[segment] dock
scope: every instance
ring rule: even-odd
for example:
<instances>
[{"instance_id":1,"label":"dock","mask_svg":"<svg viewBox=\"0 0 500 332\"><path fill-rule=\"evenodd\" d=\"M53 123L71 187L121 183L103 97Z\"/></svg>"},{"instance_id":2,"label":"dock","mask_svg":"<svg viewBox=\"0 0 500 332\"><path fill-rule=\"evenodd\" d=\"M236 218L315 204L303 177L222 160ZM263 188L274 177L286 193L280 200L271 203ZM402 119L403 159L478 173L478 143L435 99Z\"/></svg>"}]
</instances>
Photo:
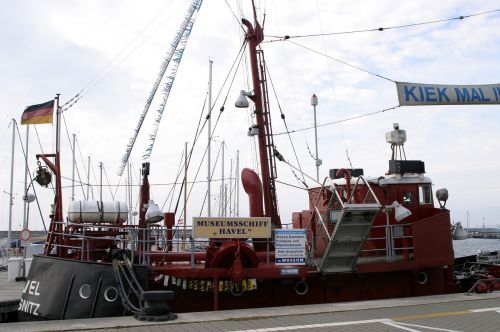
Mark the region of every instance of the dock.
<instances>
[{"instance_id":1,"label":"dock","mask_svg":"<svg viewBox=\"0 0 500 332\"><path fill-rule=\"evenodd\" d=\"M17 316L17 310L19 303L22 291L25 283L23 281L17 282L9 282L7 279L8 275L7 271L2 271L0 274L0 322L11 320L15 317L12 316Z\"/></svg>"},{"instance_id":2,"label":"dock","mask_svg":"<svg viewBox=\"0 0 500 332\"><path fill-rule=\"evenodd\" d=\"M490 293L469 295L461 294L453 294L406 298L324 304L207 312L181 313L176 320L164 322L141 322L132 317L122 317L51 321L5 323L0 324L0 331L91 331L95 330L119 332L184 331L221 331L244 332L299 331L396 331L437 331L460 332L470 331L497 332L500 325L500 291ZM24 282L8 282L1 272L2 280L0 287L1 301L12 301L13 305L18 302Z\"/></svg>"}]
</instances>

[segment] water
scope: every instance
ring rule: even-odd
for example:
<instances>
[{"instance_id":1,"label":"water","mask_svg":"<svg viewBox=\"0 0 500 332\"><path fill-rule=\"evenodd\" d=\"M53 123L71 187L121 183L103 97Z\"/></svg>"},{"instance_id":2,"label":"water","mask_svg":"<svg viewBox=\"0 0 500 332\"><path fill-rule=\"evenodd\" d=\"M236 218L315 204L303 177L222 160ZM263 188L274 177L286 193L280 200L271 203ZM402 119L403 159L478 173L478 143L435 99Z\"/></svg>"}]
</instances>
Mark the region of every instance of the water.
<instances>
[{"instance_id":1,"label":"water","mask_svg":"<svg viewBox=\"0 0 500 332\"><path fill-rule=\"evenodd\" d=\"M455 257L461 257L465 256L474 255L478 253L478 251L485 250L491 251L495 251L500 250L500 239L486 239L471 238L464 240L453 240L453 246L455 254Z\"/></svg>"}]
</instances>

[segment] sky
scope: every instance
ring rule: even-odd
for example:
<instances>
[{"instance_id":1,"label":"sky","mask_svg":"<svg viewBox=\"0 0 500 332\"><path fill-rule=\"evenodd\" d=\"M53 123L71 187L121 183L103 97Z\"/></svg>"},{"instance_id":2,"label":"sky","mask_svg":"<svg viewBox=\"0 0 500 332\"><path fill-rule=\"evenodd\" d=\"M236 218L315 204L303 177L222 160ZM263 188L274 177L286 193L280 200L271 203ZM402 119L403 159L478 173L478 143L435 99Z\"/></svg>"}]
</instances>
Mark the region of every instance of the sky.
<instances>
[{"instance_id":1,"label":"sky","mask_svg":"<svg viewBox=\"0 0 500 332\"><path fill-rule=\"evenodd\" d=\"M350 167L363 168L366 176L381 176L387 171L390 148L384 136L396 122L407 132L406 155L408 159L425 161L426 175L432 179L435 190L445 187L449 192L448 204L452 220L466 223L468 212L471 227L500 225L498 198L500 194L500 105L403 107L381 112L398 104L394 81L445 84L500 84L500 15L499 11L460 20L390 30L303 38L262 43L270 78L269 89L274 134L285 132L277 100L291 131L313 126L312 93L318 95L317 124L324 124L372 113L373 115L318 128L319 158L323 160L319 177L327 176L330 168ZM2 197L0 207L0 230L8 227L12 118L19 122L24 107L48 101L60 92L63 104L83 89L83 97L63 114L65 122L62 127L63 201L65 210L71 199L71 136L75 133L77 141L76 158L81 181L85 182L88 156L91 161L90 181L95 199L99 197L99 163L103 164L103 200L126 200L126 177L118 178L117 172L127 144L139 119L164 57L191 1L73 0L1 0L0 25L0 95L3 107L0 113L0 185ZM239 150L239 167L256 168L255 146L247 131L252 122L250 110L238 109L233 106L240 90L248 90L247 57L243 58L236 75L228 74L242 44L242 31L238 17L253 18L249 0L205 0L197 17L162 118L150 162L151 168L152 197L165 212L175 210L178 192L173 196L169 193L181 163L185 142L192 145L200 113L205 120L204 104L207 93L209 59L213 61L213 127L221 106L225 106L215 131L212 152L215 180L221 179L221 157L216 158L223 140L225 144L224 172L227 186L236 168L236 156ZM264 20L266 41L276 40L273 36L314 34L386 27L438 20L500 9L491 1L444 0L440 1L278 0L256 1L259 20ZM276 148L291 163L313 178L316 174L315 162L309 151L314 151L314 130L304 130L289 135L275 135ZM292 212L308 208L306 191L292 186L301 186L288 165L278 163L278 202L283 223L290 222ZM147 146L159 101L155 101L145 120L132 154L133 210L137 210L137 187L142 156ZM13 213L13 230L21 229L23 215L24 165L20 141L16 131ZM54 125L47 124L31 127L28 160L32 173L36 167L35 153L54 151ZM206 143L207 131L200 135L188 174L188 180L206 181L207 165L196 174ZM187 205L188 220L206 210L203 204L207 183L199 182L194 187ZM53 191L34 184L46 225ZM29 228L43 229L39 211L34 202L30 207ZM220 180L212 183L212 210L218 212ZM248 215L247 200L240 186L239 215ZM82 199L88 188L76 186L74 199ZM19 133L25 145L26 126L19 126ZM180 219L183 204L181 198L177 214ZM222 85L227 76L232 84ZM344 62L328 59L322 53ZM365 71L389 78L382 79ZM305 178L311 187L315 182Z\"/></svg>"}]
</instances>

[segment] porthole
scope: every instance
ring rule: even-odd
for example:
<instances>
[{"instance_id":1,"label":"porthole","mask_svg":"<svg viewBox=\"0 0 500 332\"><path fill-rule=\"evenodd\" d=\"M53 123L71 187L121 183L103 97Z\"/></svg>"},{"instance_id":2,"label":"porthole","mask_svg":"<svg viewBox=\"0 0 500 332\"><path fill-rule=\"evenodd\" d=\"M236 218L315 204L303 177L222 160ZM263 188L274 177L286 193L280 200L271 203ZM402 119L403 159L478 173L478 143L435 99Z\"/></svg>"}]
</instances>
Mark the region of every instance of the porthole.
<instances>
[{"instance_id":1,"label":"porthole","mask_svg":"<svg viewBox=\"0 0 500 332\"><path fill-rule=\"evenodd\" d=\"M106 301L110 302L114 302L118 297L118 292L116 288L112 287L108 287L105 291L104 293L104 297Z\"/></svg>"},{"instance_id":2,"label":"porthole","mask_svg":"<svg viewBox=\"0 0 500 332\"><path fill-rule=\"evenodd\" d=\"M80 287L79 292L79 296L83 299L87 299L90 297L91 293L91 286L88 284L84 284Z\"/></svg>"},{"instance_id":3,"label":"porthole","mask_svg":"<svg viewBox=\"0 0 500 332\"><path fill-rule=\"evenodd\" d=\"M296 293L297 294L302 296L307 294L309 289L308 285L307 283L303 281L300 281L296 283L294 288Z\"/></svg>"},{"instance_id":4,"label":"porthole","mask_svg":"<svg viewBox=\"0 0 500 332\"><path fill-rule=\"evenodd\" d=\"M417 281L420 285L425 285L428 281L428 276L426 272L419 272L416 277Z\"/></svg>"}]
</instances>

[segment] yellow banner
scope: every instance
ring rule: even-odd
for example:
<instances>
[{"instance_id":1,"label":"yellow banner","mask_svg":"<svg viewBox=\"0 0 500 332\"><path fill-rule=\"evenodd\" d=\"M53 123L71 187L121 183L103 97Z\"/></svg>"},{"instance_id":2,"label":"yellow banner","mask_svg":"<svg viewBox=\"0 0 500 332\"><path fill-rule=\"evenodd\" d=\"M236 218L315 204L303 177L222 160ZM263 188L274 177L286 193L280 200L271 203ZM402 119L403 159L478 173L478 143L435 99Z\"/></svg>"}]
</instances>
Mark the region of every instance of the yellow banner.
<instances>
[{"instance_id":1,"label":"yellow banner","mask_svg":"<svg viewBox=\"0 0 500 332\"><path fill-rule=\"evenodd\" d=\"M193 217L193 232L195 238L271 238L271 219L268 217L245 217L247 218L234 217L230 218L226 217Z\"/></svg>"}]
</instances>

